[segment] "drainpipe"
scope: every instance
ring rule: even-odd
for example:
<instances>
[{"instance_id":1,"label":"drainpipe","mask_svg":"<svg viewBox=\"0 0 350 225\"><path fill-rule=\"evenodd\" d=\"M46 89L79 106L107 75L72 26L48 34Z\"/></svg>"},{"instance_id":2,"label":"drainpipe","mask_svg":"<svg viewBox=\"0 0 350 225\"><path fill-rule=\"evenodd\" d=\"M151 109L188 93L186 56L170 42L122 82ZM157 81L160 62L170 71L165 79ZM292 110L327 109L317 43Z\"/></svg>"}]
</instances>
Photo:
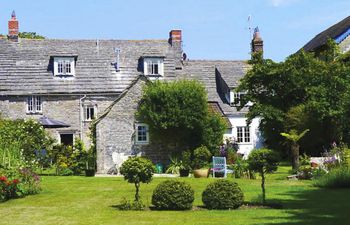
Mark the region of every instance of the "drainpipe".
<instances>
[{"instance_id":1,"label":"drainpipe","mask_svg":"<svg viewBox=\"0 0 350 225\"><path fill-rule=\"evenodd\" d=\"M83 115L84 117L83 112L82 100L86 98L88 96L84 95L83 97L79 99L80 115L80 139L82 142L83 136Z\"/></svg>"}]
</instances>

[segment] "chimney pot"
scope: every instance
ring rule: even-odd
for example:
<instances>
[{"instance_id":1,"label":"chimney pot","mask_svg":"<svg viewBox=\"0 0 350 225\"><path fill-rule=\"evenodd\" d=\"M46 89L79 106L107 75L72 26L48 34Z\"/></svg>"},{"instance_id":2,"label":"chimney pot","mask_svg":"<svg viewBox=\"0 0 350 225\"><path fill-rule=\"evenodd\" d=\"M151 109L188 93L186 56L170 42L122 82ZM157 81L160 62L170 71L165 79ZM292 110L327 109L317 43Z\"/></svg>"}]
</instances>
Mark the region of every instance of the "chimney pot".
<instances>
[{"instance_id":1,"label":"chimney pot","mask_svg":"<svg viewBox=\"0 0 350 225\"><path fill-rule=\"evenodd\" d=\"M15 11L13 11L11 15L11 19L8 22L8 39L11 41L17 42L18 41L19 29L19 23L16 17Z\"/></svg>"},{"instance_id":2,"label":"chimney pot","mask_svg":"<svg viewBox=\"0 0 350 225\"><path fill-rule=\"evenodd\" d=\"M182 31L180 30L171 30L169 34L169 43L173 45L176 42L181 42L182 40Z\"/></svg>"}]
</instances>

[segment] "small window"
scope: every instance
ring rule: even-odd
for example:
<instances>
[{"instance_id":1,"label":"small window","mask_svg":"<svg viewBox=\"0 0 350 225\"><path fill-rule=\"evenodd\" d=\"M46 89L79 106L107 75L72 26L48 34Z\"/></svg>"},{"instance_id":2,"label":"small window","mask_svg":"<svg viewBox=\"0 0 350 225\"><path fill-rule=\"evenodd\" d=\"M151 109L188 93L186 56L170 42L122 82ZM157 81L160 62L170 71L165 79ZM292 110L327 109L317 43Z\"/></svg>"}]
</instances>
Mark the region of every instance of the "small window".
<instances>
[{"instance_id":1,"label":"small window","mask_svg":"<svg viewBox=\"0 0 350 225\"><path fill-rule=\"evenodd\" d=\"M242 143L250 143L250 127L248 126L244 126L246 127L237 127L237 142Z\"/></svg>"},{"instance_id":2,"label":"small window","mask_svg":"<svg viewBox=\"0 0 350 225\"><path fill-rule=\"evenodd\" d=\"M42 113L42 103L41 96L28 96L27 101L27 112L30 113Z\"/></svg>"},{"instance_id":3,"label":"small window","mask_svg":"<svg viewBox=\"0 0 350 225\"><path fill-rule=\"evenodd\" d=\"M91 121L95 119L96 117L96 111L95 106L88 106L86 107L85 108L85 120L87 121Z\"/></svg>"},{"instance_id":4,"label":"small window","mask_svg":"<svg viewBox=\"0 0 350 225\"><path fill-rule=\"evenodd\" d=\"M144 61L144 74L150 76L162 76L163 74L163 59L161 58L145 58Z\"/></svg>"},{"instance_id":5,"label":"small window","mask_svg":"<svg viewBox=\"0 0 350 225\"><path fill-rule=\"evenodd\" d=\"M148 144L149 142L149 129L148 125L144 124L137 124L136 127L136 143L139 144Z\"/></svg>"},{"instance_id":6,"label":"small window","mask_svg":"<svg viewBox=\"0 0 350 225\"><path fill-rule=\"evenodd\" d=\"M230 104L234 106L241 106L241 101L245 94L246 93L240 92L235 92L231 91L230 96Z\"/></svg>"},{"instance_id":7,"label":"small window","mask_svg":"<svg viewBox=\"0 0 350 225\"><path fill-rule=\"evenodd\" d=\"M55 57L54 60L54 75L57 76L74 76L75 61L74 57Z\"/></svg>"}]
</instances>

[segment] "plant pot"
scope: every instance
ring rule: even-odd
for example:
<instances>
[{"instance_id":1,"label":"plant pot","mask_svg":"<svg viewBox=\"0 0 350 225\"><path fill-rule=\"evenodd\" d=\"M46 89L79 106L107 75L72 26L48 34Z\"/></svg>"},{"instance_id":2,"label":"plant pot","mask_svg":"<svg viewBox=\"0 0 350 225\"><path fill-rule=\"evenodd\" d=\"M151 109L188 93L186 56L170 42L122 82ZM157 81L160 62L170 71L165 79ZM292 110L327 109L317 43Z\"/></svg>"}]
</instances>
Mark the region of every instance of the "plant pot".
<instances>
[{"instance_id":1,"label":"plant pot","mask_svg":"<svg viewBox=\"0 0 350 225\"><path fill-rule=\"evenodd\" d=\"M209 175L209 169L195 169L197 170L193 170L194 177L197 178L207 178Z\"/></svg>"},{"instance_id":2,"label":"plant pot","mask_svg":"<svg viewBox=\"0 0 350 225\"><path fill-rule=\"evenodd\" d=\"M189 175L189 169L181 169L179 170L180 176L181 177L188 177Z\"/></svg>"},{"instance_id":3,"label":"plant pot","mask_svg":"<svg viewBox=\"0 0 350 225\"><path fill-rule=\"evenodd\" d=\"M95 175L95 169L86 169L85 172L85 176L90 177L96 176Z\"/></svg>"}]
</instances>

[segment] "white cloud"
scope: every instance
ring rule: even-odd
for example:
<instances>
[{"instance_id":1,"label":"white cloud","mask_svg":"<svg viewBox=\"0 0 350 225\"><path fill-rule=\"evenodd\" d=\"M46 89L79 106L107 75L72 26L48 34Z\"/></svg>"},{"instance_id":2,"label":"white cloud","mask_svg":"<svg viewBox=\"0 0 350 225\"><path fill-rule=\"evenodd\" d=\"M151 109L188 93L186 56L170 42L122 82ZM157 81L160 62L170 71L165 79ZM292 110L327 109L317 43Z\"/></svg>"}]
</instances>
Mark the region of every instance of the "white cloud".
<instances>
[{"instance_id":1,"label":"white cloud","mask_svg":"<svg viewBox=\"0 0 350 225\"><path fill-rule=\"evenodd\" d=\"M300 0L268 0L269 4L273 6L274 7L286 6L294 3Z\"/></svg>"}]
</instances>

